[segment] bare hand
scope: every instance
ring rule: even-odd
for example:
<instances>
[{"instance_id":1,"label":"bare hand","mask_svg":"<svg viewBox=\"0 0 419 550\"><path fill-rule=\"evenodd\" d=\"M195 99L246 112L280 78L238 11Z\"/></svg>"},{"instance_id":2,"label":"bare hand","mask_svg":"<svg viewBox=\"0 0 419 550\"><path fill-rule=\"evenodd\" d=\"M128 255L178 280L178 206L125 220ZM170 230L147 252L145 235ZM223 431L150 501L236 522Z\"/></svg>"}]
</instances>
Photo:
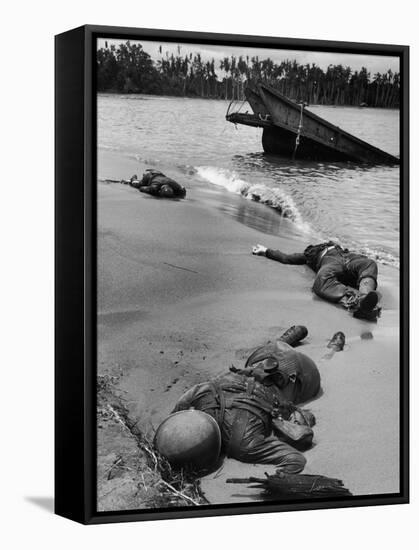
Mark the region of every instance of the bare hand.
<instances>
[{"instance_id":1,"label":"bare hand","mask_svg":"<svg viewBox=\"0 0 419 550\"><path fill-rule=\"evenodd\" d=\"M260 244L258 244L252 248L252 253L255 255L265 256L266 255L267 247L264 246Z\"/></svg>"}]
</instances>

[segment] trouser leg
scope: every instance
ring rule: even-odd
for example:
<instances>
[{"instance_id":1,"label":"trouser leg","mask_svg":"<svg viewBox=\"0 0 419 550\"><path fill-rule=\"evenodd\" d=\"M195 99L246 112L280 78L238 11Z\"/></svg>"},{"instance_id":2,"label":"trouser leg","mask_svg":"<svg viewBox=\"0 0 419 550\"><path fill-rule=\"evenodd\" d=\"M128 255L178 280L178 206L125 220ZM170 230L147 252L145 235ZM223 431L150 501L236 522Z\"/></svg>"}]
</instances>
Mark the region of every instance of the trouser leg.
<instances>
[{"instance_id":1,"label":"trouser leg","mask_svg":"<svg viewBox=\"0 0 419 550\"><path fill-rule=\"evenodd\" d=\"M377 286L378 268L376 262L364 256L357 254L351 254L347 266L348 271L356 279L356 283L359 289L359 302L353 310L354 317L365 320L376 322L381 313L381 308L378 306L379 296L376 290Z\"/></svg>"},{"instance_id":2,"label":"trouser leg","mask_svg":"<svg viewBox=\"0 0 419 550\"><path fill-rule=\"evenodd\" d=\"M346 295L356 293L354 289L342 283L339 279L344 277L345 273L345 264L343 259L334 259L321 267L317 273L313 286L314 293L320 297L326 300L337 303Z\"/></svg>"},{"instance_id":3,"label":"trouser leg","mask_svg":"<svg viewBox=\"0 0 419 550\"><path fill-rule=\"evenodd\" d=\"M361 295L365 295L372 291L376 290L377 286L378 268L377 263L373 260L358 254L350 254L346 266L347 271L353 278L357 287L358 287Z\"/></svg>"},{"instance_id":4,"label":"trouser leg","mask_svg":"<svg viewBox=\"0 0 419 550\"><path fill-rule=\"evenodd\" d=\"M359 291L361 296L365 295L372 291L376 290L377 286L376 280L371 277L364 277L359 283Z\"/></svg>"},{"instance_id":5,"label":"trouser leg","mask_svg":"<svg viewBox=\"0 0 419 550\"><path fill-rule=\"evenodd\" d=\"M350 304L349 308L353 311L354 317L370 321L376 321L380 314L381 308L377 307L379 296L376 291L377 285L378 268L375 261L359 254L351 253L346 256L345 262L347 275L353 282L352 284L358 288L358 299L355 304Z\"/></svg>"}]
</instances>

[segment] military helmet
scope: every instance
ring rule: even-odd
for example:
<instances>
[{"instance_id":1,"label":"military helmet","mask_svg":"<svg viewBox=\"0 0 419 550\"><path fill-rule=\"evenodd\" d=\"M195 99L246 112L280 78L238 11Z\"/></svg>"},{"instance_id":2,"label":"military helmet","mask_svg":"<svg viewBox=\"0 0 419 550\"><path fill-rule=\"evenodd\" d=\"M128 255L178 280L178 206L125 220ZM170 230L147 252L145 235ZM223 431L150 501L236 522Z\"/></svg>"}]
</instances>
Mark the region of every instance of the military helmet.
<instances>
[{"instance_id":1,"label":"military helmet","mask_svg":"<svg viewBox=\"0 0 419 550\"><path fill-rule=\"evenodd\" d=\"M191 409L170 414L160 425L157 429L154 440L154 444L159 453L167 459L172 466L179 467L190 467L196 470L210 469L218 460L221 448L221 433L218 424L212 416L200 410Z\"/></svg>"},{"instance_id":2,"label":"military helmet","mask_svg":"<svg viewBox=\"0 0 419 550\"><path fill-rule=\"evenodd\" d=\"M318 369L313 360L304 354L298 352L298 362L297 373L294 392L294 403L302 403L315 397L320 390L320 374Z\"/></svg>"}]
</instances>

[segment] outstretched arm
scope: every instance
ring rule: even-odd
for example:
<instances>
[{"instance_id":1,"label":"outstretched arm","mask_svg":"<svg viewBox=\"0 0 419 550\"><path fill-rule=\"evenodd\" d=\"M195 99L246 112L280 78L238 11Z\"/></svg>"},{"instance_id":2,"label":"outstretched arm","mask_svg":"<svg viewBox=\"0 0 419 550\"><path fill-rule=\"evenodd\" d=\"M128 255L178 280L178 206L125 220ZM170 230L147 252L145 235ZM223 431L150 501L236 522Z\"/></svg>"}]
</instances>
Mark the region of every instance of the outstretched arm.
<instances>
[{"instance_id":1,"label":"outstretched arm","mask_svg":"<svg viewBox=\"0 0 419 550\"><path fill-rule=\"evenodd\" d=\"M288 254L284 253L279 250L275 250L267 248L259 244L253 247L252 252L254 255L258 255L265 256L270 259L272 259L284 264L299 265L306 264L306 256L302 253L298 253Z\"/></svg>"}]
</instances>

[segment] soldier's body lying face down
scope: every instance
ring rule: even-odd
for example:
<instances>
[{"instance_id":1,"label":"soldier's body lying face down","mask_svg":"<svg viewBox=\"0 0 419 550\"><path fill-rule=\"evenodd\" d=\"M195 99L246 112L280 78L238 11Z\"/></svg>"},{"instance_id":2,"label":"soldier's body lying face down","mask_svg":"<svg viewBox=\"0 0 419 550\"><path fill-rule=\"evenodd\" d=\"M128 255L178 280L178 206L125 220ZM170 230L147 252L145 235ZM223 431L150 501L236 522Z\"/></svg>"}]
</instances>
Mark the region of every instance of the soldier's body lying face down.
<instances>
[{"instance_id":1,"label":"soldier's body lying face down","mask_svg":"<svg viewBox=\"0 0 419 550\"><path fill-rule=\"evenodd\" d=\"M186 195L186 189L173 179L166 176L160 171L152 169L147 169L143 175L142 179L140 181L135 174L128 183L133 187L144 193L159 197L171 198L176 197L184 198Z\"/></svg>"},{"instance_id":2,"label":"soldier's body lying face down","mask_svg":"<svg viewBox=\"0 0 419 550\"><path fill-rule=\"evenodd\" d=\"M244 369L231 372L193 387L182 396L172 412L195 408L210 414L217 422L221 430L223 450L226 456L250 463L273 463L285 472L294 473L302 472L307 461L301 452L312 444L314 417L308 412L296 406L315 397L320 389L320 374L313 361L284 342L278 341L259 349L250 357Z\"/></svg>"}]
</instances>

